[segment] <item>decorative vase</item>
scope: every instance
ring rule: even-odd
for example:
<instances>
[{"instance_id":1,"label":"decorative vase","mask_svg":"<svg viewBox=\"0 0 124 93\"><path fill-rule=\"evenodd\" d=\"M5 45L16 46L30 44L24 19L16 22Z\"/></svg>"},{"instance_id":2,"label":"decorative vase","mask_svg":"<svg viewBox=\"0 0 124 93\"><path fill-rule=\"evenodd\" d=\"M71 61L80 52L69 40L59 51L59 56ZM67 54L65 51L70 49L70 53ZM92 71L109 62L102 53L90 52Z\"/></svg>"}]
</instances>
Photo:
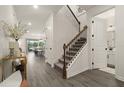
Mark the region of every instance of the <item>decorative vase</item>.
<instances>
[{"instance_id":1,"label":"decorative vase","mask_svg":"<svg viewBox=\"0 0 124 93\"><path fill-rule=\"evenodd\" d=\"M20 52L18 40L17 38L15 41L15 56L18 57L20 56Z\"/></svg>"},{"instance_id":2,"label":"decorative vase","mask_svg":"<svg viewBox=\"0 0 124 93\"><path fill-rule=\"evenodd\" d=\"M14 56L14 45L15 43L11 41L9 43L10 54L8 55L13 56Z\"/></svg>"}]
</instances>

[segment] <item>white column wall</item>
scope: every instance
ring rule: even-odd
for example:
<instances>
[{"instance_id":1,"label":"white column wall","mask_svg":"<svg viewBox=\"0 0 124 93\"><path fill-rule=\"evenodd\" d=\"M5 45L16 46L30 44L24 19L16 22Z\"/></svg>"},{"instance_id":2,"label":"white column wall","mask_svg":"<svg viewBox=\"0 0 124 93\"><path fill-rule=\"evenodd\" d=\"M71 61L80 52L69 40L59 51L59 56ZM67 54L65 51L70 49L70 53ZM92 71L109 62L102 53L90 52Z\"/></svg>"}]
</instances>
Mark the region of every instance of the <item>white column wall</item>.
<instances>
[{"instance_id":1,"label":"white column wall","mask_svg":"<svg viewBox=\"0 0 124 93\"><path fill-rule=\"evenodd\" d=\"M116 6L115 10L116 8L115 13L115 19L116 17L115 21L115 25L116 29L115 27L116 37L116 44L115 42L116 46L116 64L115 62L116 66L116 78L118 78L120 80L124 81L124 19L123 21L124 13L124 6Z\"/></svg>"}]
</instances>

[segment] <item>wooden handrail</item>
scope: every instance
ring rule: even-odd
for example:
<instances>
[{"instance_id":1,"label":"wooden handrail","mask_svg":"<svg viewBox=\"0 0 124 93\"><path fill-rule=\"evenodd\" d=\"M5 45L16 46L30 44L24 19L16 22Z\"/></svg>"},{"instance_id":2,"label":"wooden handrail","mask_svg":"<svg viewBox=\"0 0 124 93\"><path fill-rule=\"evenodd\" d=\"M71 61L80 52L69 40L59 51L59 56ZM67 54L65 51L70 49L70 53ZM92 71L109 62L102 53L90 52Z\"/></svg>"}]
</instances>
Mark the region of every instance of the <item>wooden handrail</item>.
<instances>
[{"instance_id":1,"label":"wooden handrail","mask_svg":"<svg viewBox=\"0 0 124 93\"><path fill-rule=\"evenodd\" d=\"M75 14L73 12L69 6L68 4L67 6L68 8L76 20L79 25L80 23L80 22L77 18Z\"/></svg>"},{"instance_id":2,"label":"wooden handrail","mask_svg":"<svg viewBox=\"0 0 124 93\"><path fill-rule=\"evenodd\" d=\"M78 36L81 36L79 35L87 29L87 26L84 26L84 29L77 34L66 46L65 48L68 48L69 44L70 46L72 42L78 38Z\"/></svg>"},{"instance_id":3,"label":"wooden handrail","mask_svg":"<svg viewBox=\"0 0 124 93\"><path fill-rule=\"evenodd\" d=\"M80 31L80 22L72 10L69 6L68 4L67 6L73 16L77 22L79 26L79 33Z\"/></svg>"}]
</instances>

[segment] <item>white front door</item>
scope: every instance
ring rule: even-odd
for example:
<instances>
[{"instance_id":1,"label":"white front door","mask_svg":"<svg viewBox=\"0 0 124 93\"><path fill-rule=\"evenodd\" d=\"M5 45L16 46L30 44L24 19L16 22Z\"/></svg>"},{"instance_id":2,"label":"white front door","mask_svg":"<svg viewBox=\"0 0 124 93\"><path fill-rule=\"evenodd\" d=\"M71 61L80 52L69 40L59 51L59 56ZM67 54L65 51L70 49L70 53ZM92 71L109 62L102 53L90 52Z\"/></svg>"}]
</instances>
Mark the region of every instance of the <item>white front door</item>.
<instances>
[{"instance_id":1,"label":"white front door","mask_svg":"<svg viewBox=\"0 0 124 93\"><path fill-rule=\"evenodd\" d=\"M92 23L92 32L93 36L92 37L92 44L91 42L92 46L92 60L93 64L92 62L92 68L102 68L107 67L107 52L106 47L107 49L106 33L107 28L106 23L107 22L103 19L99 19L101 18L94 17Z\"/></svg>"}]
</instances>

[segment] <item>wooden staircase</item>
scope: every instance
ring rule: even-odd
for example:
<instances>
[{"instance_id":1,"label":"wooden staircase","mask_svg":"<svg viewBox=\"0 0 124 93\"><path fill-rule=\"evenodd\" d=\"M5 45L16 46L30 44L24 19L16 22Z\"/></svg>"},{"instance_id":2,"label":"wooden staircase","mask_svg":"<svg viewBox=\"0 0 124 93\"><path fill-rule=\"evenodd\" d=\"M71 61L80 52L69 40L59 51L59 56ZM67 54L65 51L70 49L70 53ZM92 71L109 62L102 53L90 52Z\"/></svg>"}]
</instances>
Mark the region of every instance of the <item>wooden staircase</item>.
<instances>
[{"instance_id":1,"label":"wooden staircase","mask_svg":"<svg viewBox=\"0 0 124 93\"><path fill-rule=\"evenodd\" d=\"M73 58L84 44L86 43L86 38L81 37L72 45L71 46L68 51L66 51L65 59L65 63L68 64L70 63ZM57 61L59 62L55 64L56 67L61 69L62 70L63 70L64 62L64 55Z\"/></svg>"},{"instance_id":2,"label":"wooden staircase","mask_svg":"<svg viewBox=\"0 0 124 93\"><path fill-rule=\"evenodd\" d=\"M63 54L61 58L57 60L59 61L56 63L55 62L55 67L56 67L63 71L63 78L66 79L67 77L67 70L69 66L72 62L72 60L76 57L80 50L84 46L87 41L87 39L83 37L82 33L87 30L87 26L84 26L83 30L80 30L80 26L81 26L80 22L76 16L71 9L69 5L67 5L67 7L69 10L71 14L72 14L79 26L79 33L67 44L64 43L63 48L64 53Z\"/></svg>"},{"instance_id":3,"label":"wooden staircase","mask_svg":"<svg viewBox=\"0 0 124 93\"><path fill-rule=\"evenodd\" d=\"M67 77L67 72L68 64L69 66L72 62L73 59L74 61L74 59L77 55L79 51L79 50L83 48L87 41L87 39L82 36L82 33L87 30L87 26L84 26L83 30L78 33L68 44L64 44L63 47L64 52L61 58L57 60L59 61L56 63L55 64L55 68L58 68L63 71L63 78L66 79Z\"/></svg>"}]
</instances>

